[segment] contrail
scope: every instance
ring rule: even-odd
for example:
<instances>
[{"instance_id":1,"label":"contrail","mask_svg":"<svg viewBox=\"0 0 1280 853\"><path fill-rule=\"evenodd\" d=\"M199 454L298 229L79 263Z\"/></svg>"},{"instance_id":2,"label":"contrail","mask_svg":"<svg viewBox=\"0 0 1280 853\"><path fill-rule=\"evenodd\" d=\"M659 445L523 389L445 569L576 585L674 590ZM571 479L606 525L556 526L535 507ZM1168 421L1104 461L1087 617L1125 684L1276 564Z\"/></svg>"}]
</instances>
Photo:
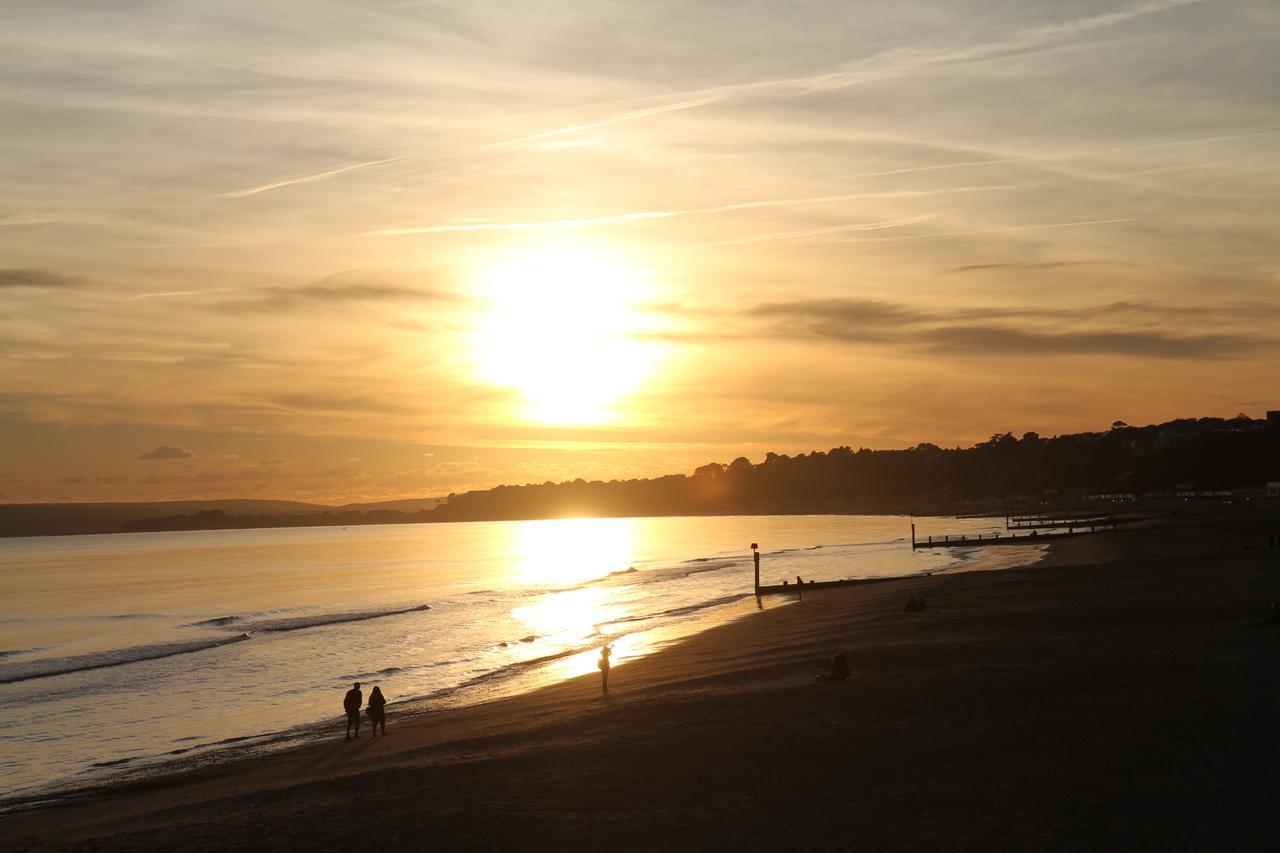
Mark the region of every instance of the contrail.
<instances>
[{"instance_id":1,"label":"contrail","mask_svg":"<svg viewBox=\"0 0 1280 853\"><path fill-rule=\"evenodd\" d=\"M164 292L150 292L138 294L128 297L126 301L137 301L151 299L159 299L208 294L235 292L241 288L209 288L211 289L170 291Z\"/></svg>"},{"instance_id":2,"label":"contrail","mask_svg":"<svg viewBox=\"0 0 1280 853\"><path fill-rule=\"evenodd\" d=\"M669 112L691 109L715 103L719 98L709 97L667 104L625 112L596 121L542 132L505 141L483 145L478 150L484 150L512 146L528 142L589 130Z\"/></svg>"},{"instance_id":3,"label":"contrail","mask_svg":"<svg viewBox=\"0 0 1280 853\"><path fill-rule=\"evenodd\" d=\"M862 198L904 198L954 193L1017 189L1024 185L1000 184L996 185L967 186L926 190L910 190L875 192L862 192L823 196L739 202L709 207L684 209L640 211L596 217L523 222L448 224L381 229L365 233L372 235L388 236L496 231L519 231L552 229L564 227L585 227L626 223L635 221L718 214L745 210L825 204Z\"/></svg>"},{"instance_id":4,"label":"contrail","mask_svg":"<svg viewBox=\"0 0 1280 853\"><path fill-rule=\"evenodd\" d=\"M357 163L310 175L298 177L252 187L245 190L215 194L214 197L223 198L242 198L285 187L325 180L352 171L404 161L410 158L404 156Z\"/></svg>"},{"instance_id":5,"label":"contrail","mask_svg":"<svg viewBox=\"0 0 1280 853\"><path fill-rule=\"evenodd\" d=\"M1186 146L1209 143L1278 135L1280 130L1272 130L1127 144L1092 149L1031 155L1010 155L986 159L961 161L867 172L845 174L832 176L831 180L839 180L886 176L999 164L1019 163L1042 164L1119 152L1134 151L1156 148ZM1169 166L1164 169L1187 168L1187 166Z\"/></svg>"},{"instance_id":6,"label":"contrail","mask_svg":"<svg viewBox=\"0 0 1280 853\"><path fill-rule=\"evenodd\" d=\"M664 95L671 103L622 112L591 122L565 127L485 145L482 149L510 146L540 139L637 120L664 113L687 110L753 94L797 96L852 87L863 83L897 76L934 65L996 58L1004 52L1030 49L1077 34L1113 26L1144 16L1198 3L1205 0L1157 0L1129 8L1019 31L1004 39L964 48L890 49L834 71L808 76L754 81Z\"/></svg>"}]
</instances>

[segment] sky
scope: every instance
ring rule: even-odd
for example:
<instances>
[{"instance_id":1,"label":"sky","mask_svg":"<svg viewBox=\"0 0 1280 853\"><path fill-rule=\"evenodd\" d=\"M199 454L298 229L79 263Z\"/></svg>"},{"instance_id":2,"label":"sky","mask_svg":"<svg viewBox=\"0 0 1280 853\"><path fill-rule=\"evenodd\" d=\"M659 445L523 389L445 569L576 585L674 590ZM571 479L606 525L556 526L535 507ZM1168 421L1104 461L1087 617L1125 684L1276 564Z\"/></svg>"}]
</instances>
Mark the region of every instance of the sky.
<instances>
[{"instance_id":1,"label":"sky","mask_svg":"<svg viewBox=\"0 0 1280 853\"><path fill-rule=\"evenodd\" d=\"M1 502L251 497L339 502L433 496L509 483L684 474L707 462L850 447L967 446L1002 431L1057 434L1194 416L1260 415L1280 406L1280 5L1271 0L780 2L560 2L240 2L9 2L0 4L0 497Z\"/></svg>"}]
</instances>

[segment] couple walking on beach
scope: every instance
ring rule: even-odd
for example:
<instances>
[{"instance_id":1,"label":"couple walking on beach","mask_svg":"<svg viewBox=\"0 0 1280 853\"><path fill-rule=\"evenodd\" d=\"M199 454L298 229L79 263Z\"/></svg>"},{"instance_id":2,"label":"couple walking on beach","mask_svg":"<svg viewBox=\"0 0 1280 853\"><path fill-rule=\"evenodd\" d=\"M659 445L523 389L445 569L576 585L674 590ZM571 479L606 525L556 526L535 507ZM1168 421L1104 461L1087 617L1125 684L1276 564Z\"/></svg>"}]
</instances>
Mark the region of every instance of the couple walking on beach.
<instances>
[{"instance_id":1,"label":"couple walking on beach","mask_svg":"<svg viewBox=\"0 0 1280 853\"><path fill-rule=\"evenodd\" d=\"M358 739L361 722L360 713L363 696L360 682L355 682L353 687L345 694L343 705L347 720L346 729L346 740L352 740L352 729L354 725L354 737ZM386 734L385 725L385 709L386 701L382 694L380 687L374 686L368 701L367 712L373 728L375 738L380 724L383 736Z\"/></svg>"}]
</instances>

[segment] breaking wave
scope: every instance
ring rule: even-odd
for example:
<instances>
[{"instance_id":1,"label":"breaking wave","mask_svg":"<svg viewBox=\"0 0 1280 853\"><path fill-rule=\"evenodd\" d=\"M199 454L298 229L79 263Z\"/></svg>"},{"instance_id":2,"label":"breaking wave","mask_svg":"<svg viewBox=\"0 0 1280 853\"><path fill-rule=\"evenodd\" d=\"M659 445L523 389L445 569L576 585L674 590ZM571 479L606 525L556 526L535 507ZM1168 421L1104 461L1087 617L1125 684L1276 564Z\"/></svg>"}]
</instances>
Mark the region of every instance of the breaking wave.
<instances>
[{"instance_id":1,"label":"breaking wave","mask_svg":"<svg viewBox=\"0 0 1280 853\"><path fill-rule=\"evenodd\" d=\"M601 625L613 625L631 623L663 618L686 615L702 610L728 605L752 596L752 592L728 595L678 607L606 621L596 626L598 630Z\"/></svg>"},{"instance_id":2,"label":"breaking wave","mask_svg":"<svg viewBox=\"0 0 1280 853\"><path fill-rule=\"evenodd\" d=\"M182 642L155 644L68 657L37 660L0 667L0 684L5 684L145 661L154 660L211 649L250 639L248 633L229 637Z\"/></svg>"},{"instance_id":3,"label":"breaking wave","mask_svg":"<svg viewBox=\"0 0 1280 853\"><path fill-rule=\"evenodd\" d=\"M228 615L193 623L190 627L233 627L238 630L265 632L282 632L299 630L326 625L353 622L431 610L429 605L423 604L417 606L392 610L364 611L305 615L293 617L273 618L264 619L253 616Z\"/></svg>"}]
</instances>

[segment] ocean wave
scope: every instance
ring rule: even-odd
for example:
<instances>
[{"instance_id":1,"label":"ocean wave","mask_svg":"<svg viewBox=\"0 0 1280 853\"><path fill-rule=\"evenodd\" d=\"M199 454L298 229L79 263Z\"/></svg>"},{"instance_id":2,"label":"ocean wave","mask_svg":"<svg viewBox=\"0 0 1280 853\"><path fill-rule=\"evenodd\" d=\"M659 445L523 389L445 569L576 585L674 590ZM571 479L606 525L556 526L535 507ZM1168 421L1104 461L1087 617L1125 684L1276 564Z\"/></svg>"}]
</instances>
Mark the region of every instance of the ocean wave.
<instances>
[{"instance_id":1,"label":"ocean wave","mask_svg":"<svg viewBox=\"0 0 1280 853\"><path fill-rule=\"evenodd\" d=\"M198 621L190 624L185 627L222 627L240 621L246 617L235 615L219 617Z\"/></svg>"},{"instance_id":2,"label":"ocean wave","mask_svg":"<svg viewBox=\"0 0 1280 853\"><path fill-rule=\"evenodd\" d=\"M705 572L716 571L727 568L743 565L745 561L741 560L721 560L714 562L703 562L695 568L683 570L683 576Z\"/></svg>"},{"instance_id":3,"label":"ocean wave","mask_svg":"<svg viewBox=\"0 0 1280 853\"><path fill-rule=\"evenodd\" d=\"M249 634L240 634L236 636L183 642L155 644L93 653L84 655L37 660L0 667L0 684L4 684L83 671L124 665L143 661L154 660L211 649L250 639Z\"/></svg>"},{"instance_id":4,"label":"ocean wave","mask_svg":"<svg viewBox=\"0 0 1280 853\"><path fill-rule=\"evenodd\" d=\"M909 537L896 537L888 539L846 543L835 543L825 546L818 545L801 550L813 550L822 548L835 549L844 549L861 548L888 545L909 541Z\"/></svg>"},{"instance_id":5,"label":"ocean wave","mask_svg":"<svg viewBox=\"0 0 1280 853\"><path fill-rule=\"evenodd\" d=\"M723 596L705 601L683 606L606 621L596 626L597 630L603 625L625 624L675 616L686 615L702 610L723 606L751 597L752 593L742 593Z\"/></svg>"},{"instance_id":6,"label":"ocean wave","mask_svg":"<svg viewBox=\"0 0 1280 853\"><path fill-rule=\"evenodd\" d=\"M228 615L193 623L188 627L233 627L237 630L264 632L287 632L326 625L353 622L431 610L429 605L423 605L392 610L345 612L262 619L255 616Z\"/></svg>"},{"instance_id":7,"label":"ocean wave","mask_svg":"<svg viewBox=\"0 0 1280 853\"><path fill-rule=\"evenodd\" d=\"M709 561L703 560L683 562L674 566L646 571L639 577L634 582L645 584L656 583L683 578L702 573L720 571L727 568L743 566L745 561L739 560L722 559L715 561Z\"/></svg>"},{"instance_id":8,"label":"ocean wave","mask_svg":"<svg viewBox=\"0 0 1280 853\"><path fill-rule=\"evenodd\" d=\"M21 655L33 653L44 650L39 647L31 647L33 648L9 649L0 649L0 659Z\"/></svg>"},{"instance_id":9,"label":"ocean wave","mask_svg":"<svg viewBox=\"0 0 1280 853\"><path fill-rule=\"evenodd\" d=\"M434 661L417 665L401 666L393 666L370 672L348 674L338 678L338 682L361 681L372 681L378 678L412 672L418 672L447 666L474 662L481 659L480 657L463 658Z\"/></svg>"},{"instance_id":10,"label":"ocean wave","mask_svg":"<svg viewBox=\"0 0 1280 853\"><path fill-rule=\"evenodd\" d=\"M541 665L596 649L600 646L600 642L592 642L534 658L513 662L489 671L478 674L462 683L459 687L464 688L488 682L501 677L514 674Z\"/></svg>"},{"instance_id":11,"label":"ocean wave","mask_svg":"<svg viewBox=\"0 0 1280 853\"><path fill-rule=\"evenodd\" d=\"M120 766L135 761L137 757L126 757L124 758L90 763L90 768L106 768Z\"/></svg>"}]
</instances>

